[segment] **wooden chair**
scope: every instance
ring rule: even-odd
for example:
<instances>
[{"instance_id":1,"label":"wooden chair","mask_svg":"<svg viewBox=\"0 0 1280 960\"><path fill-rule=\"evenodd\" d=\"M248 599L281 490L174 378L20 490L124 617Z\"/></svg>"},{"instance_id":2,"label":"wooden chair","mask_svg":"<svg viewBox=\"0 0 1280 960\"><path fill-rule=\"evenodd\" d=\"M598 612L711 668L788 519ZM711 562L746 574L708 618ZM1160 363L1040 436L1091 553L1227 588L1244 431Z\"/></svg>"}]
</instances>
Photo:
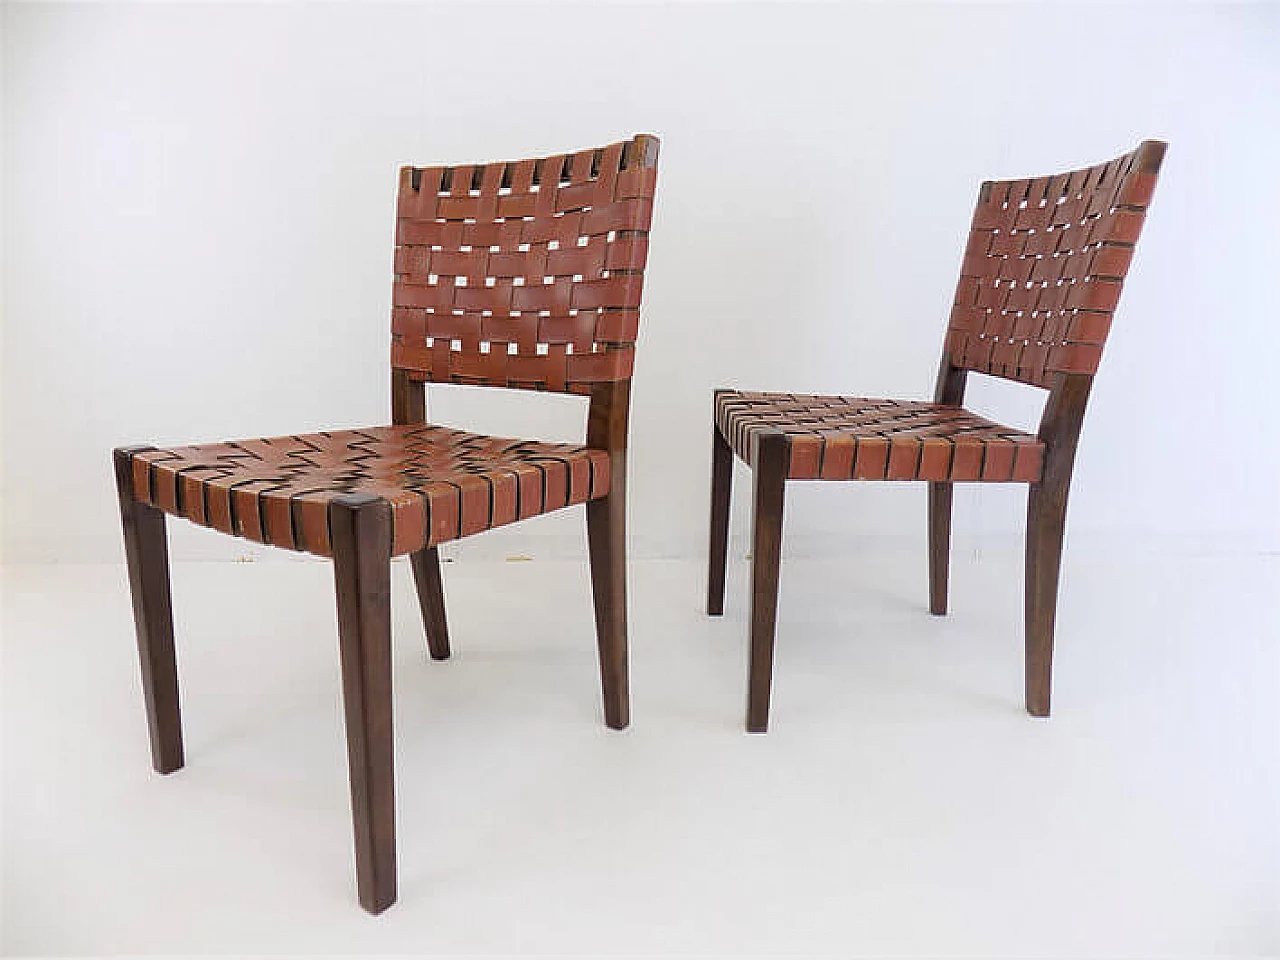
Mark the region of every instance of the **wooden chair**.
<instances>
[{"instance_id":1,"label":"wooden chair","mask_svg":"<svg viewBox=\"0 0 1280 960\"><path fill-rule=\"evenodd\" d=\"M747 730L764 733L768 724L785 483L789 480L928 480L930 611L941 616L947 607L952 485L958 482L1019 482L1029 484L1025 601L1025 694L1027 711L1041 718L1049 713L1053 636L1067 494L1087 397L1165 151L1165 143L1147 140L1128 154L1102 165L1042 178L982 184L953 305L933 403L723 390L715 392L709 562L708 614L722 614L733 453L752 467L754 488L753 559ZM994 423L961 408L969 371L1012 379L1049 391L1038 433L1033 436Z\"/></svg>"},{"instance_id":2,"label":"wooden chair","mask_svg":"<svg viewBox=\"0 0 1280 960\"><path fill-rule=\"evenodd\" d=\"M607 147L533 160L473 166L405 168L400 171L391 348L393 426L175 448L131 447L115 450L114 457L154 765L161 774L178 770L183 762L164 514L178 516L251 541L333 557L360 904L379 913L396 900L389 592L391 557L410 554L431 658L446 659L450 651L437 547L442 543L575 504L585 504L606 725L621 730L629 721L624 529L629 396L656 176L658 138L643 135ZM563 392L589 396L585 446L488 437L425 423L426 381Z\"/></svg>"}]
</instances>

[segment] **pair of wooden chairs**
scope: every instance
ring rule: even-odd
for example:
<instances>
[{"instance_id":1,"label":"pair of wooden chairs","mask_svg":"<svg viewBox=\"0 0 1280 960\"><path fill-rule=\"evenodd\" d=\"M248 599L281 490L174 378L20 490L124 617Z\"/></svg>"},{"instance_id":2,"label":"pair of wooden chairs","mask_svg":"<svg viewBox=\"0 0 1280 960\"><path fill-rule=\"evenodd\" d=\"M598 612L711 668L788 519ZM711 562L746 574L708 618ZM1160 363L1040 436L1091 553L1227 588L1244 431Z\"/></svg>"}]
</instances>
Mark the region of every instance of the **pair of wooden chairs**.
<instances>
[{"instance_id":1,"label":"pair of wooden chairs","mask_svg":"<svg viewBox=\"0 0 1280 960\"><path fill-rule=\"evenodd\" d=\"M625 543L625 495L630 385L655 188L658 139L644 135L602 148L520 162L401 170L398 203L392 319L392 426L164 449L146 446L116 449L114 456L154 768L168 774L184 765L164 515L178 516L241 538L333 558L359 897L367 911L382 912L396 897L390 631L390 560L410 555L431 658L450 654L438 544L568 506L585 503L605 724L619 730L629 723ZM1165 147L1150 141L1109 163L1055 177L983 184L951 316L934 403L716 391L708 612L722 611L732 457L738 455L753 468L755 505L748 730L766 729L775 629L784 486L788 479L929 481L931 611L945 613L952 483L969 481L1029 483L1027 570L1027 707L1035 715L1047 715L1055 601L1067 490L1085 402ZM576 393L589 397L584 445L496 438L429 424L424 414L426 381ZM1050 391L1037 436L999 426L961 408L968 371L1009 377Z\"/></svg>"}]
</instances>

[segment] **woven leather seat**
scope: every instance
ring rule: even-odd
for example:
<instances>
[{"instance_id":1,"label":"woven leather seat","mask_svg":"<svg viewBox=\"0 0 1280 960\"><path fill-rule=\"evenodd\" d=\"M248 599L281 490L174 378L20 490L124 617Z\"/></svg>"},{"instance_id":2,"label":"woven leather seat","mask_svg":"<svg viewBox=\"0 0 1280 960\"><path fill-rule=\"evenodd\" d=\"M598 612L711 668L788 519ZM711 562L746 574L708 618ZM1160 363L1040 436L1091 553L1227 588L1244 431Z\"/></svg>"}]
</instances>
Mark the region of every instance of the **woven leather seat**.
<instances>
[{"instance_id":1,"label":"woven leather seat","mask_svg":"<svg viewBox=\"0 0 1280 960\"><path fill-rule=\"evenodd\" d=\"M132 454L133 492L137 500L220 531L275 546L332 556L328 519L328 502L347 493L363 493L381 497L391 504L393 556L409 553L501 525L608 495L610 478L608 452L580 446L498 438L432 425L396 426L139 451Z\"/></svg>"},{"instance_id":2,"label":"woven leather seat","mask_svg":"<svg viewBox=\"0 0 1280 960\"><path fill-rule=\"evenodd\" d=\"M1039 481L1045 445L1036 437L995 423L959 407L933 403L881 399L725 390L716 394L715 413L717 426L743 461L754 463L755 438L762 433L784 433L786 441L787 479L979 481Z\"/></svg>"}]
</instances>

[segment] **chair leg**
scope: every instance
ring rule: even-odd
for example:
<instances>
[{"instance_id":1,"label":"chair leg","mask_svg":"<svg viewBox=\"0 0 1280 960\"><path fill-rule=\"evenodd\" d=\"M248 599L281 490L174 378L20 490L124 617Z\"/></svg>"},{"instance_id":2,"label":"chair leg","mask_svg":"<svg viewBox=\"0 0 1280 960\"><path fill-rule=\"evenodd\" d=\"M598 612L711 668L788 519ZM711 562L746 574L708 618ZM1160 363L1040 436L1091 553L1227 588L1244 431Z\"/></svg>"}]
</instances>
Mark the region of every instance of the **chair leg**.
<instances>
[{"instance_id":1,"label":"chair leg","mask_svg":"<svg viewBox=\"0 0 1280 960\"><path fill-rule=\"evenodd\" d=\"M182 768L184 762L165 521L163 512L134 499L131 453L151 448L134 447L115 450L113 455L147 718L153 767L158 773L167 774Z\"/></svg>"},{"instance_id":2,"label":"chair leg","mask_svg":"<svg viewBox=\"0 0 1280 960\"><path fill-rule=\"evenodd\" d=\"M605 719L606 725L613 729L625 729L629 724L629 683L627 617L625 524L626 512L624 469L614 463L613 488L607 497L589 501L586 508L589 553Z\"/></svg>"},{"instance_id":3,"label":"chair leg","mask_svg":"<svg viewBox=\"0 0 1280 960\"><path fill-rule=\"evenodd\" d=\"M1025 566L1025 707L1032 716L1047 717L1050 712L1054 632L1067 499L1065 483L1054 490L1043 484L1032 484L1028 495L1028 518Z\"/></svg>"},{"instance_id":4,"label":"chair leg","mask_svg":"<svg viewBox=\"0 0 1280 960\"><path fill-rule=\"evenodd\" d=\"M754 467L753 554L748 708L746 725L748 732L764 733L768 727L776 620L787 453L785 434L760 434Z\"/></svg>"},{"instance_id":5,"label":"chair leg","mask_svg":"<svg viewBox=\"0 0 1280 960\"><path fill-rule=\"evenodd\" d=\"M392 721L392 680L390 630L390 586L391 520L389 503L368 494L351 494L331 501L329 517L333 547L341 661L359 901L371 913L380 913L396 900L396 854Z\"/></svg>"},{"instance_id":6,"label":"chair leg","mask_svg":"<svg viewBox=\"0 0 1280 960\"><path fill-rule=\"evenodd\" d=\"M708 576L707 611L709 615L723 615L733 464L733 451L717 425L713 425L713 443L710 506L709 561Z\"/></svg>"},{"instance_id":7,"label":"chair leg","mask_svg":"<svg viewBox=\"0 0 1280 960\"><path fill-rule=\"evenodd\" d=\"M949 482L930 482L928 498L930 611L933 615L946 615L948 606L949 565L953 492L953 484Z\"/></svg>"},{"instance_id":8,"label":"chair leg","mask_svg":"<svg viewBox=\"0 0 1280 960\"><path fill-rule=\"evenodd\" d=\"M429 653L433 660L446 660L451 656L438 548L430 547L411 554L411 564L423 619Z\"/></svg>"}]
</instances>

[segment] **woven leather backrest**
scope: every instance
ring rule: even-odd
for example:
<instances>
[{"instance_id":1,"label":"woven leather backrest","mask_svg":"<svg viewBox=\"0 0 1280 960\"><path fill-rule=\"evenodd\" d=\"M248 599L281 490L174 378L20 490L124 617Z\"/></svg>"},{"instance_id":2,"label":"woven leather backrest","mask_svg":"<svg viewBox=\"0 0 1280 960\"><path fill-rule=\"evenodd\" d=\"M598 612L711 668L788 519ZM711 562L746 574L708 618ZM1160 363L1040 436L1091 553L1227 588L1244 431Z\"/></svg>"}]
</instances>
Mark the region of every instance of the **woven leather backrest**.
<instances>
[{"instance_id":1,"label":"woven leather backrest","mask_svg":"<svg viewBox=\"0 0 1280 960\"><path fill-rule=\"evenodd\" d=\"M418 380L588 393L594 383L631 378L656 178L658 138L641 134L628 141L566 155L485 165L402 169L399 190L392 323L392 367Z\"/></svg>"},{"instance_id":2,"label":"woven leather backrest","mask_svg":"<svg viewBox=\"0 0 1280 960\"><path fill-rule=\"evenodd\" d=\"M1048 177L984 183L977 203L946 338L946 349L953 365L1048 388L1055 373L1095 374L1165 150L1164 142L1145 141L1137 149L1108 163Z\"/></svg>"}]
</instances>

